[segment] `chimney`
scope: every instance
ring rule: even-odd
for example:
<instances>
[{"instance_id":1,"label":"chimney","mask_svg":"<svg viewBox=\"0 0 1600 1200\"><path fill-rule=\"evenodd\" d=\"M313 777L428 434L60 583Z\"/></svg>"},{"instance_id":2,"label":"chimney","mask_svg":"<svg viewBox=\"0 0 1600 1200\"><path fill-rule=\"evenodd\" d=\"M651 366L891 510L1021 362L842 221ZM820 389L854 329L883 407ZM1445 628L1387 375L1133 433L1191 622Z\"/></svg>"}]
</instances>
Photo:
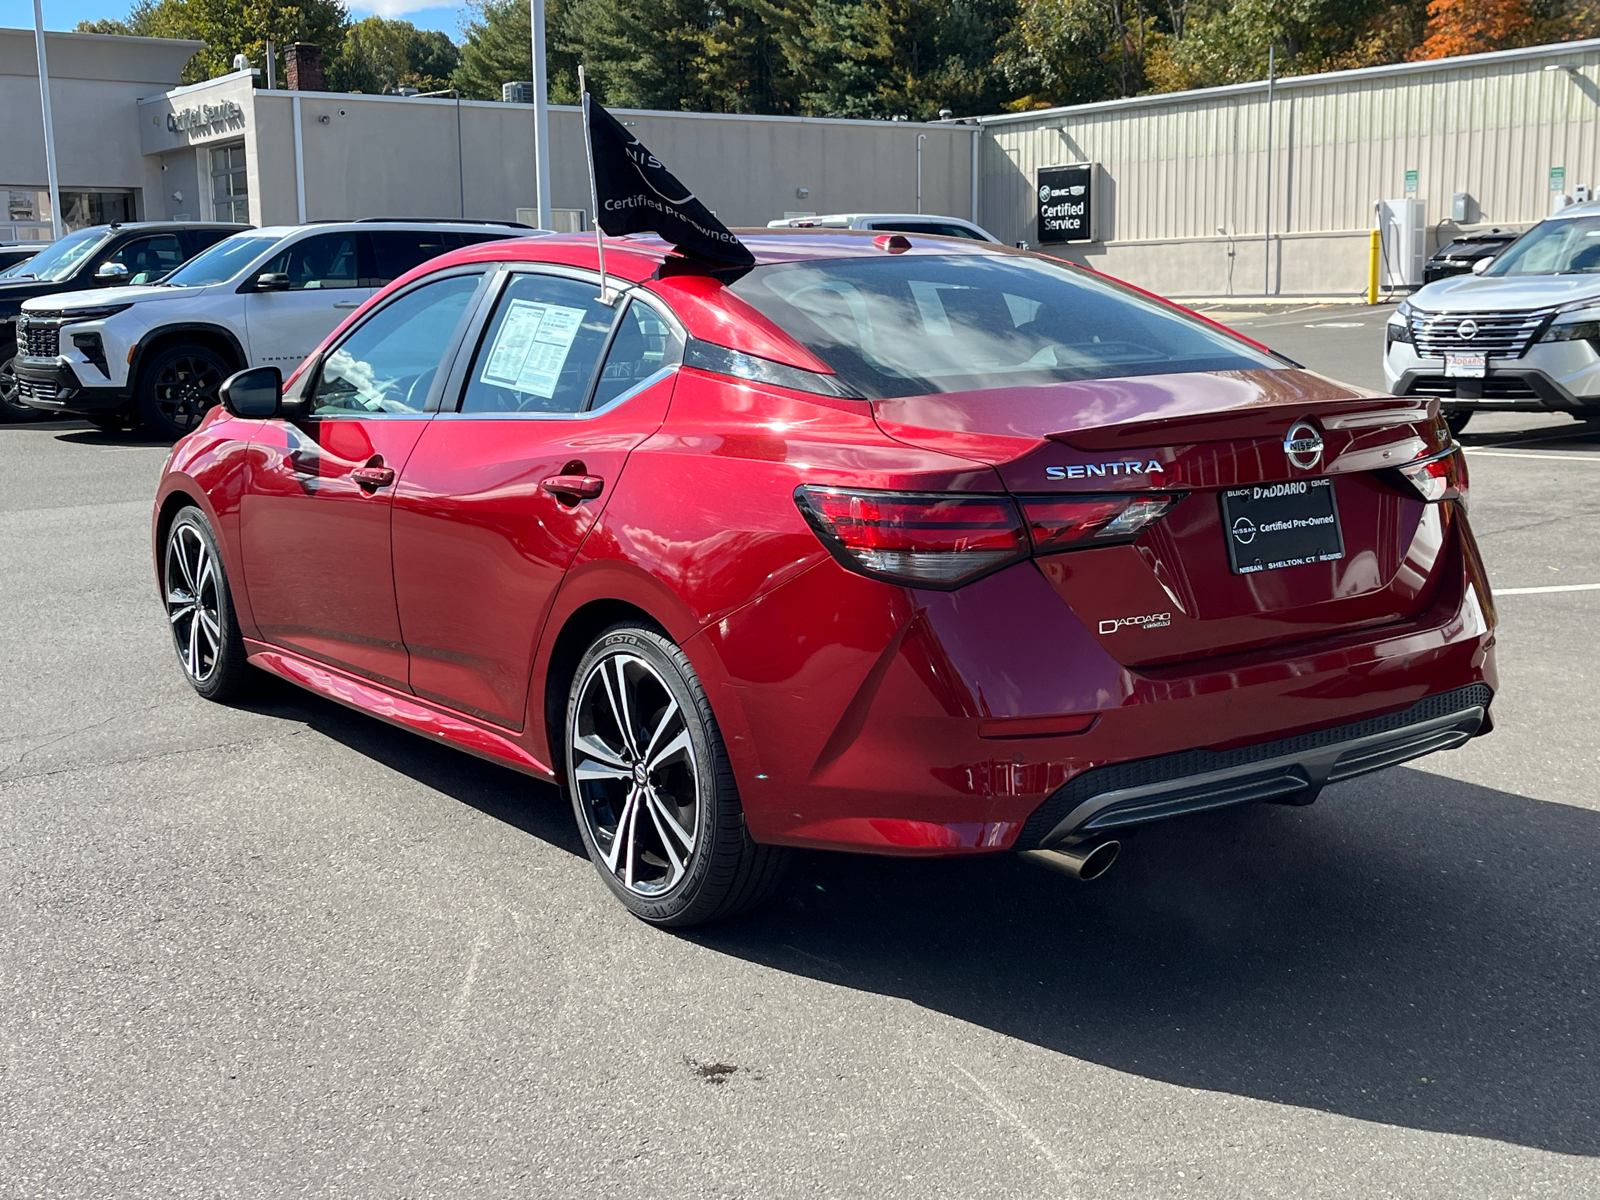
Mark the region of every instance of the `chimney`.
<instances>
[{"instance_id":1,"label":"chimney","mask_svg":"<svg viewBox=\"0 0 1600 1200\"><path fill-rule=\"evenodd\" d=\"M315 44L296 42L284 47L286 83L288 89L298 91L325 91L321 47Z\"/></svg>"}]
</instances>

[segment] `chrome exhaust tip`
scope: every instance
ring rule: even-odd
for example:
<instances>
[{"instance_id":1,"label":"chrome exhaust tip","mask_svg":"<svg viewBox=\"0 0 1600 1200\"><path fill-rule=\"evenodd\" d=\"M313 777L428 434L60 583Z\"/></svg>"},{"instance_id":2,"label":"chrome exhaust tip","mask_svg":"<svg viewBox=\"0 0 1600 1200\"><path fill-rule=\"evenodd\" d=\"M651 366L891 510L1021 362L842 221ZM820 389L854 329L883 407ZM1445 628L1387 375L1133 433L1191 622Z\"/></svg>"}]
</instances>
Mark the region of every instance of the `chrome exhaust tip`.
<instances>
[{"instance_id":1,"label":"chrome exhaust tip","mask_svg":"<svg viewBox=\"0 0 1600 1200\"><path fill-rule=\"evenodd\" d=\"M1089 839L1073 845L1020 852L1024 857L1055 870L1063 872L1083 882L1089 882L1105 874L1116 860L1120 851L1120 842L1114 839L1100 840Z\"/></svg>"}]
</instances>

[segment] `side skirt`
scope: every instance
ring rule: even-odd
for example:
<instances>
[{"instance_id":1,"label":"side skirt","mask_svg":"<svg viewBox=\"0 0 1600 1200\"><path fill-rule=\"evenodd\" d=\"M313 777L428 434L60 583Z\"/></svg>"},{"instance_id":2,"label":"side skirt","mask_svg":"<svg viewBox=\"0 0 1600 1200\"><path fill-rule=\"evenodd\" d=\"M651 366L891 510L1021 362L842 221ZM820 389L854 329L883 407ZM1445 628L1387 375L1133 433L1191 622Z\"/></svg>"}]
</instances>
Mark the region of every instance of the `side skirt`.
<instances>
[{"instance_id":1,"label":"side skirt","mask_svg":"<svg viewBox=\"0 0 1600 1200\"><path fill-rule=\"evenodd\" d=\"M549 782L555 782L552 770L509 739L456 716L378 685L296 656L265 644L246 640L249 663L301 687L363 713L434 740L446 742L476 756L505 765Z\"/></svg>"}]
</instances>

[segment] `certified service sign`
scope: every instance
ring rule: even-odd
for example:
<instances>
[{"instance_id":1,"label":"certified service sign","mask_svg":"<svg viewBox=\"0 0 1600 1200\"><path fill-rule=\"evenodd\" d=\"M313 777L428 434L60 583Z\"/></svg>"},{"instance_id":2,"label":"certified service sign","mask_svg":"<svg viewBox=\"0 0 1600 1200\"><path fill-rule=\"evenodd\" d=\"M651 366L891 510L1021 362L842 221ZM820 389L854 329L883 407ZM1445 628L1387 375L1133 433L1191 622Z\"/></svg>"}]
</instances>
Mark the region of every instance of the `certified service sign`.
<instances>
[{"instance_id":1,"label":"certified service sign","mask_svg":"<svg viewBox=\"0 0 1600 1200\"><path fill-rule=\"evenodd\" d=\"M1038 212L1036 241L1040 244L1099 241L1096 207L1099 164L1086 163L1069 166L1039 168L1037 187Z\"/></svg>"}]
</instances>

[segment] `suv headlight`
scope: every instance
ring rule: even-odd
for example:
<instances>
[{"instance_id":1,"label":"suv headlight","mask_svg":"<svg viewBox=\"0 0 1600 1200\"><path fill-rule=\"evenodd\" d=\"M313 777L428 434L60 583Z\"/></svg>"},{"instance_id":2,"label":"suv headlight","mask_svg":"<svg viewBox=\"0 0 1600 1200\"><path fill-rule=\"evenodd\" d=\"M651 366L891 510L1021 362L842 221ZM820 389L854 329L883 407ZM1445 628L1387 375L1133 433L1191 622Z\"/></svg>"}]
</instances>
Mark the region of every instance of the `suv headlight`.
<instances>
[{"instance_id":1,"label":"suv headlight","mask_svg":"<svg viewBox=\"0 0 1600 1200\"><path fill-rule=\"evenodd\" d=\"M58 321L63 325L80 322L107 318L117 314L133 306L131 301L127 303L105 305L62 312L34 312L25 315L33 319Z\"/></svg>"},{"instance_id":2,"label":"suv headlight","mask_svg":"<svg viewBox=\"0 0 1600 1200\"><path fill-rule=\"evenodd\" d=\"M1541 337L1541 342L1553 342L1583 340L1590 342L1600 353L1600 307L1591 302L1585 302L1558 312Z\"/></svg>"},{"instance_id":3,"label":"suv headlight","mask_svg":"<svg viewBox=\"0 0 1600 1200\"><path fill-rule=\"evenodd\" d=\"M1410 314L1409 306L1403 305L1386 323L1385 332L1385 354L1396 343L1412 344L1414 339L1409 318Z\"/></svg>"}]
</instances>

